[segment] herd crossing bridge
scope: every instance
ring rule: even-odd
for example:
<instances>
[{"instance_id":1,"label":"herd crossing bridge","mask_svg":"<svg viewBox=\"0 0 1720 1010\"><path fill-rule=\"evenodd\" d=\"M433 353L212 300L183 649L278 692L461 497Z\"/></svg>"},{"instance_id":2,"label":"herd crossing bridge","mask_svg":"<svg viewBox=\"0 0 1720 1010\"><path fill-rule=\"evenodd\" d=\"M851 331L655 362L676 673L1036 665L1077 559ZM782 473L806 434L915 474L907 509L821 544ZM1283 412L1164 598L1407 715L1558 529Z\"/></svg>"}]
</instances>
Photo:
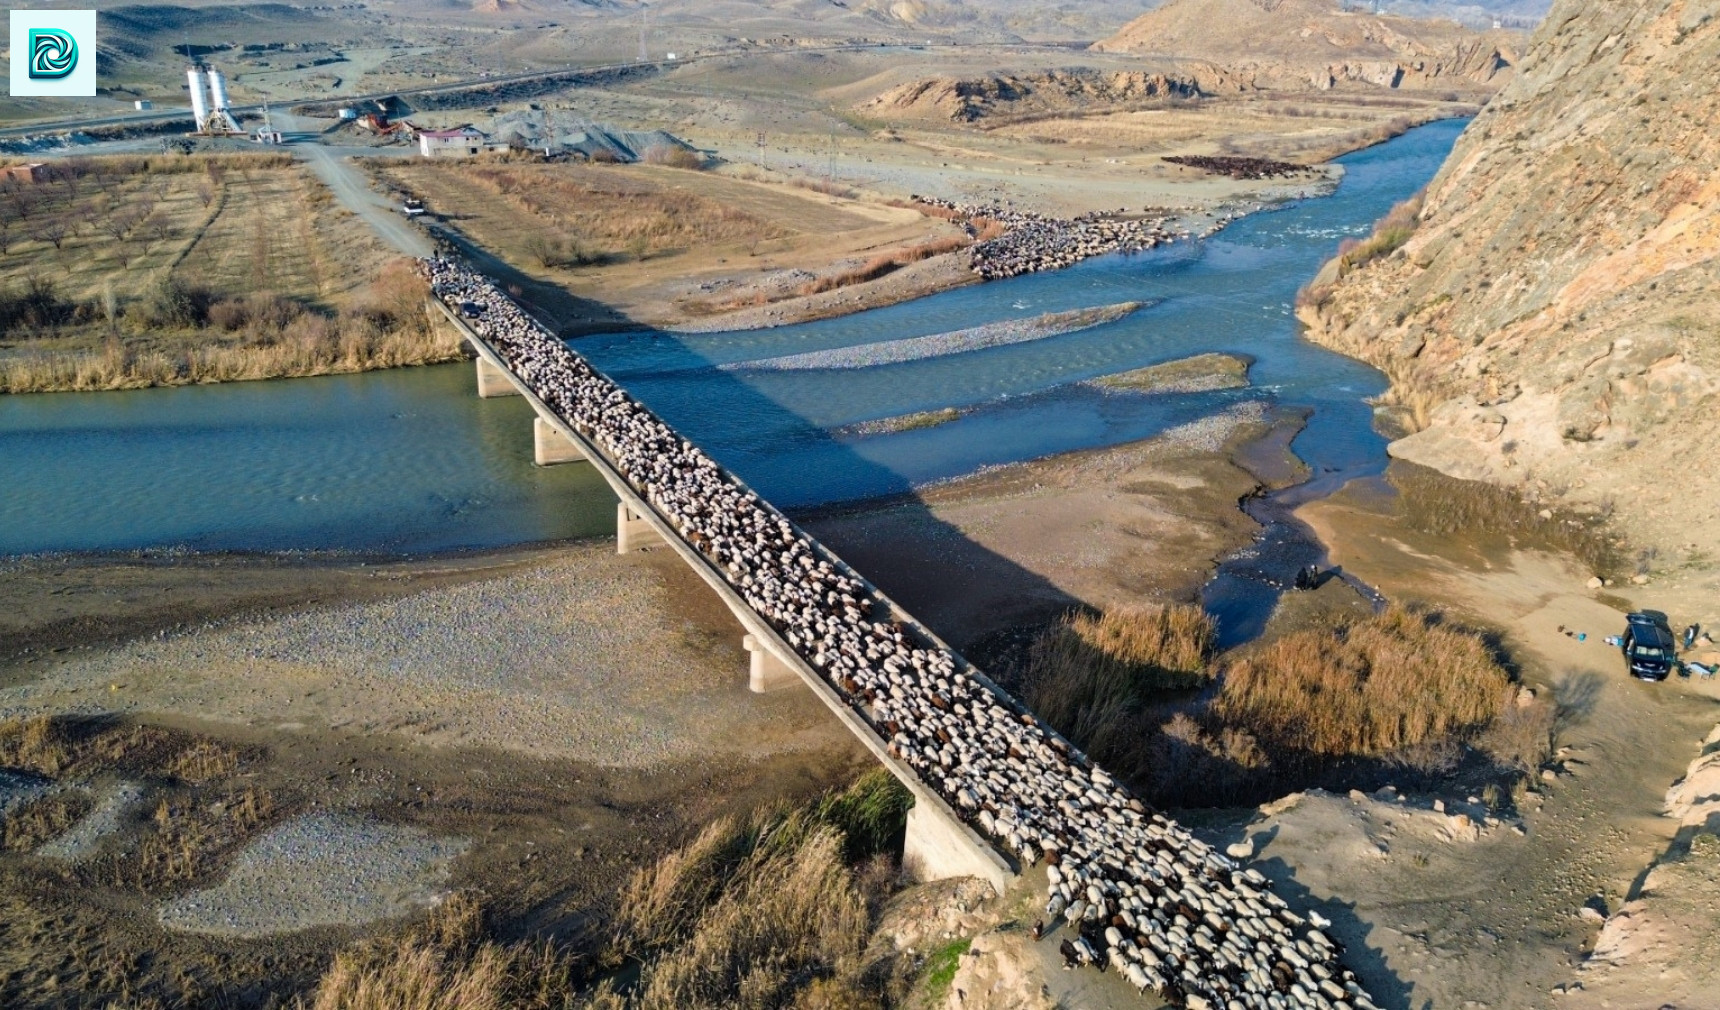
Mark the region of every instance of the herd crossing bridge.
<instances>
[{"instance_id":1,"label":"herd crossing bridge","mask_svg":"<svg viewBox=\"0 0 1720 1010\"><path fill-rule=\"evenodd\" d=\"M1069 961L1114 968L1132 984L1191 1010L1375 1010L1319 916L1294 912L1256 869L1243 867L1145 805L853 569L699 450L530 316L489 280L456 260L433 258L421 262L432 289L430 311L454 327L475 352L479 396L522 396L533 408L534 459L540 465L576 463L593 466L617 495L617 552L660 543L675 551L717 594L738 621L750 659L749 686L758 693L801 685L812 691L911 793L903 868L919 879L977 876L1002 894L1022 874L1043 862L1049 929L1072 928L1061 948Z\"/></svg>"}]
</instances>

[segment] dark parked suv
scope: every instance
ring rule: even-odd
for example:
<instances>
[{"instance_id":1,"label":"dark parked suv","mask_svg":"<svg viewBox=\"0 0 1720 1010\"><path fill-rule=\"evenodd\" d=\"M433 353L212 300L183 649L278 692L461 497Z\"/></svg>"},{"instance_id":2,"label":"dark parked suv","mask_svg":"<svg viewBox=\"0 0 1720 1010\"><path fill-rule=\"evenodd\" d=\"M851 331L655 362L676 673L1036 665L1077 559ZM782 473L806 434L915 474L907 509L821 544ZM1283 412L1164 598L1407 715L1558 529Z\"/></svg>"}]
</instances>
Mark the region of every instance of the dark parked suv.
<instances>
[{"instance_id":1,"label":"dark parked suv","mask_svg":"<svg viewBox=\"0 0 1720 1010\"><path fill-rule=\"evenodd\" d=\"M1622 637L1622 649L1630 674L1642 680L1655 681L1665 680L1673 670L1676 656L1676 647L1667 616L1659 611L1644 611L1628 614L1626 631Z\"/></svg>"}]
</instances>

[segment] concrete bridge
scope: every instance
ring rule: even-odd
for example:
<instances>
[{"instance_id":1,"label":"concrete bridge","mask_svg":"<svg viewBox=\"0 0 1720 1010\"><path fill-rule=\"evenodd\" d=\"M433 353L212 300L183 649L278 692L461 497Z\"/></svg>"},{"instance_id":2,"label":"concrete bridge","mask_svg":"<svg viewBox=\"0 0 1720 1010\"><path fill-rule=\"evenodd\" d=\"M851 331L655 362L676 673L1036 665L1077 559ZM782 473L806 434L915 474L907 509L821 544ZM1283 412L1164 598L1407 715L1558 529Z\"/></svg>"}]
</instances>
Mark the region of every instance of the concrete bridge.
<instances>
[{"instance_id":1,"label":"concrete bridge","mask_svg":"<svg viewBox=\"0 0 1720 1010\"><path fill-rule=\"evenodd\" d=\"M602 451L550 407L510 369L500 353L445 303L433 297L428 304L455 328L476 353L477 392L480 397L523 396L536 412L532 427L535 463L544 466L577 463L593 466L617 495L616 540L618 553L626 554L645 546L661 544L673 549L711 588L728 607L740 626L743 647L749 654L749 688L758 693L800 686L810 689L913 795L903 857L904 869L921 881L966 876L987 880L1001 894L1020 870L1017 859L1001 854L964 822L944 799L926 787L917 773L895 757L886 742L734 589L709 558L679 535L673 524L637 492ZM832 553L821 547L822 555L890 606L889 617L952 653L948 646ZM1001 688L984 680L1001 697L1008 698ZM729 478L744 489L744 483L730 473ZM965 672L977 678L983 677L970 667Z\"/></svg>"},{"instance_id":2,"label":"concrete bridge","mask_svg":"<svg viewBox=\"0 0 1720 1010\"><path fill-rule=\"evenodd\" d=\"M1296 915L1256 869L1243 867L1142 803L864 579L531 318L489 280L450 260L429 260L423 266L433 285L432 307L474 347L480 395L522 395L534 407L534 455L539 464L593 465L617 494L617 550L660 543L675 551L723 600L739 623L755 692L799 684L814 692L912 793L903 863L918 878L978 876L1002 892L1027 863L1046 862L1047 920L1075 927L1061 949L1071 962L1112 966L1133 984L1193 1010L1376 1010L1317 917Z\"/></svg>"}]
</instances>

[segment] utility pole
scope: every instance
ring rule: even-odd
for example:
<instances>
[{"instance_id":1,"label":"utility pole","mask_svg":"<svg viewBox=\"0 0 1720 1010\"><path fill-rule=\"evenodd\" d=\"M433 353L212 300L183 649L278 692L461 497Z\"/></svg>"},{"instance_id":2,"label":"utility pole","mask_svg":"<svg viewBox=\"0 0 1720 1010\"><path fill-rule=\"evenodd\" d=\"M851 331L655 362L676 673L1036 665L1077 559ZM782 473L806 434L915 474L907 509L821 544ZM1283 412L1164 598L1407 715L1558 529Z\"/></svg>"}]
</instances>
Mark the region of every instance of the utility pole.
<instances>
[{"instance_id":1,"label":"utility pole","mask_svg":"<svg viewBox=\"0 0 1720 1010\"><path fill-rule=\"evenodd\" d=\"M647 44L648 16L648 6L642 4L639 40L637 59L640 62L645 62L649 59Z\"/></svg>"}]
</instances>

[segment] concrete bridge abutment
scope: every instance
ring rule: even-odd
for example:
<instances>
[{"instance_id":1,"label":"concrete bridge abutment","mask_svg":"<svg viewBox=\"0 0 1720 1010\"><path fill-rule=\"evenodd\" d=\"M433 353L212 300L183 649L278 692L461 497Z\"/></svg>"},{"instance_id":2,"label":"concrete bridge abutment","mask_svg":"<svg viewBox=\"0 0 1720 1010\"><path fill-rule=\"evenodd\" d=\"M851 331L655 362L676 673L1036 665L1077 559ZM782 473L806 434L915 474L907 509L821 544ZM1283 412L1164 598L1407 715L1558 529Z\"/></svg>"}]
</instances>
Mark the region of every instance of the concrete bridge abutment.
<instances>
[{"instance_id":1,"label":"concrete bridge abutment","mask_svg":"<svg viewBox=\"0 0 1720 1010\"><path fill-rule=\"evenodd\" d=\"M921 882L963 877L973 877L988 881L998 895L1004 894L1015 874L1012 868L964 825L954 819L947 811L917 798L908 812L902 862L903 871L913 880Z\"/></svg>"},{"instance_id":2,"label":"concrete bridge abutment","mask_svg":"<svg viewBox=\"0 0 1720 1010\"><path fill-rule=\"evenodd\" d=\"M534 461L539 467L576 462L589 462L588 458L580 448L552 425L541 417L535 417L533 423L534 451Z\"/></svg>"},{"instance_id":3,"label":"concrete bridge abutment","mask_svg":"<svg viewBox=\"0 0 1720 1010\"><path fill-rule=\"evenodd\" d=\"M521 395L506 371L489 362L486 358L480 355L476 360L476 374L478 395L482 398L490 398L506 396Z\"/></svg>"},{"instance_id":4,"label":"concrete bridge abutment","mask_svg":"<svg viewBox=\"0 0 1720 1010\"><path fill-rule=\"evenodd\" d=\"M624 500L617 503L617 554L626 554L641 547L663 542L662 538L656 529L648 520L634 512Z\"/></svg>"}]
</instances>

